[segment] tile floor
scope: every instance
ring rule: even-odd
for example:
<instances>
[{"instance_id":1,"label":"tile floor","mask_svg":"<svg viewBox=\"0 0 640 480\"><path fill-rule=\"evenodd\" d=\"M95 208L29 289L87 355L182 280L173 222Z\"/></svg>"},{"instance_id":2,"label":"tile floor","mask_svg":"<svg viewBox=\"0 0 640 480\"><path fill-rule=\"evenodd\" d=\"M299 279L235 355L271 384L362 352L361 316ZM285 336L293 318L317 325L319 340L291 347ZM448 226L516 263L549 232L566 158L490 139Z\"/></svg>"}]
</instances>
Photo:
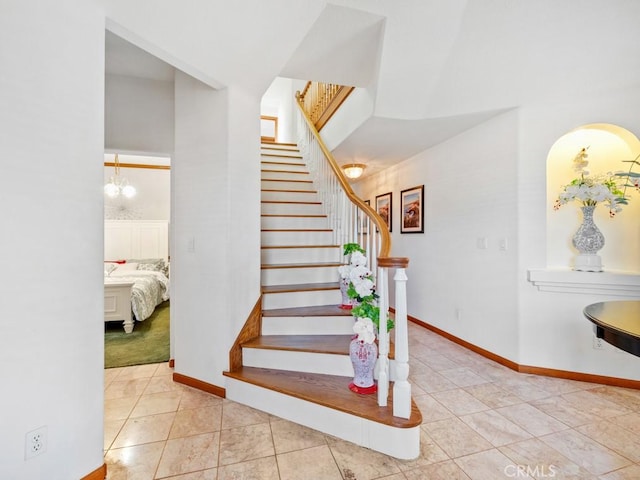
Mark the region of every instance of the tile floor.
<instances>
[{"instance_id":1,"label":"tile floor","mask_svg":"<svg viewBox=\"0 0 640 480\"><path fill-rule=\"evenodd\" d=\"M175 480L293 480L358 480L381 479L393 480L454 479L494 480L502 478L640 480L640 391L516 373L415 325L410 325L411 375L414 398L423 413L420 457L413 461L401 461L235 403L173 382L168 363L105 370L105 425L104 446L109 480L139 480L168 478Z\"/></svg>"}]
</instances>

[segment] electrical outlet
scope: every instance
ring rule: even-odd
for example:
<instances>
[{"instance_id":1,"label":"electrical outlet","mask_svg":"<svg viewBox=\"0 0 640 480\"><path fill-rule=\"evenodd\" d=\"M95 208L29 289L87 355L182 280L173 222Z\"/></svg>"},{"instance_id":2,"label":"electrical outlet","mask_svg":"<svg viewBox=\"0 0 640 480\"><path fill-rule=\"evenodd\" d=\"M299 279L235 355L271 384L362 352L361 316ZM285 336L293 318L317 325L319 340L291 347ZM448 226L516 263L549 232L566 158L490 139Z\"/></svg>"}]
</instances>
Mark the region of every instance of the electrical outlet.
<instances>
[{"instance_id":1,"label":"electrical outlet","mask_svg":"<svg viewBox=\"0 0 640 480\"><path fill-rule=\"evenodd\" d=\"M43 426L35 430L28 432L25 437L25 460L32 458L45 452L47 447L47 426Z\"/></svg>"},{"instance_id":2,"label":"electrical outlet","mask_svg":"<svg viewBox=\"0 0 640 480\"><path fill-rule=\"evenodd\" d=\"M593 347L594 349L598 349L600 350L605 348L604 342L605 343L604 339L594 336L593 339Z\"/></svg>"}]
</instances>

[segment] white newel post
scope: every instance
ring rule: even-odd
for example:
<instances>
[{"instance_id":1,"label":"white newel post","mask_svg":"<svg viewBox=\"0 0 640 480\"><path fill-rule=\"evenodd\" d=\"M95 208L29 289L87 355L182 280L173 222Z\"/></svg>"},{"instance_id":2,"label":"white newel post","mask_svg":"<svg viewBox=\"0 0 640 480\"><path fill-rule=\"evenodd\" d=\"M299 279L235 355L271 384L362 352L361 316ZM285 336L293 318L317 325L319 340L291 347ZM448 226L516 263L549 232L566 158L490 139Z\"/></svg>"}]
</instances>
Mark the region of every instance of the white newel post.
<instances>
[{"instance_id":1,"label":"white newel post","mask_svg":"<svg viewBox=\"0 0 640 480\"><path fill-rule=\"evenodd\" d=\"M389 337L387 327L388 308L389 308L387 280L388 278L387 269L379 266L378 270L376 290L379 292L379 329L378 336L379 340L378 375L378 406L387 406L387 401L389 389L389 362L388 358L389 348Z\"/></svg>"},{"instance_id":2,"label":"white newel post","mask_svg":"<svg viewBox=\"0 0 640 480\"><path fill-rule=\"evenodd\" d=\"M394 276L395 284L395 378L395 382L393 388L393 415L399 417L410 419L411 411L411 384L408 382L409 368L407 310L406 295L406 287L407 277L404 268L398 268Z\"/></svg>"}]
</instances>

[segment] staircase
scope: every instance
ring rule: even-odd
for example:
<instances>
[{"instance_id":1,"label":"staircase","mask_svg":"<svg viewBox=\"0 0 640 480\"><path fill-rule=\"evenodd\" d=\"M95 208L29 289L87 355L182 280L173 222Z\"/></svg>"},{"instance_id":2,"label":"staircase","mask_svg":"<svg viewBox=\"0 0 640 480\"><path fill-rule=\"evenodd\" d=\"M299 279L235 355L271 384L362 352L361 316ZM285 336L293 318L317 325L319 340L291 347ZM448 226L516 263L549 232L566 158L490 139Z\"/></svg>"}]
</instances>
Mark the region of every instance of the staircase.
<instances>
[{"instance_id":1,"label":"staircase","mask_svg":"<svg viewBox=\"0 0 640 480\"><path fill-rule=\"evenodd\" d=\"M341 245L336 244L309 174L295 145L285 144L262 144L262 306L260 335L242 343L242 366L226 373L226 398L401 459L412 459L418 457L421 415L413 402L410 419L392 416L392 398L387 408L378 406L376 395L359 395L347 389L354 373L348 354L353 322L350 311L339 309L341 299L336 271L342 260Z\"/></svg>"}]
</instances>

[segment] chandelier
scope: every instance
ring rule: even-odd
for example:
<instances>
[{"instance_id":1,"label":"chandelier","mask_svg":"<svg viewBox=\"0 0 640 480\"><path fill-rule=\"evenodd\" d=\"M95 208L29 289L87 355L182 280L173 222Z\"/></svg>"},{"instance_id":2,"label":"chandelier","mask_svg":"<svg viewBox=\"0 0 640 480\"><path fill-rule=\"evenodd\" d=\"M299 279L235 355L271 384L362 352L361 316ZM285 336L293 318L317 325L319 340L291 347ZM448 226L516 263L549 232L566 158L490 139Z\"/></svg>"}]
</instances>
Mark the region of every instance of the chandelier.
<instances>
[{"instance_id":1,"label":"chandelier","mask_svg":"<svg viewBox=\"0 0 640 480\"><path fill-rule=\"evenodd\" d=\"M342 166L342 170L343 169L346 176L351 179L356 179L360 177L363 173L365 168L365 164L347 164Z\"/></svg>"},{"instance_id":2,"label":"chandelier","mask_svg":"<svg viewBox=\"0 0 640 480\"><path fill-rule=\"evenodd\" d=\"M111 198L116 198L122 196L129 199L134 197L137 193L135 187L129 184L127 179L123 177L120 177L120 165L118 157L118 154L115 155L114 165L115 175L111 176L109 182L104 187L104 191L107 196Z\"/></svg>"}]
</instances>

